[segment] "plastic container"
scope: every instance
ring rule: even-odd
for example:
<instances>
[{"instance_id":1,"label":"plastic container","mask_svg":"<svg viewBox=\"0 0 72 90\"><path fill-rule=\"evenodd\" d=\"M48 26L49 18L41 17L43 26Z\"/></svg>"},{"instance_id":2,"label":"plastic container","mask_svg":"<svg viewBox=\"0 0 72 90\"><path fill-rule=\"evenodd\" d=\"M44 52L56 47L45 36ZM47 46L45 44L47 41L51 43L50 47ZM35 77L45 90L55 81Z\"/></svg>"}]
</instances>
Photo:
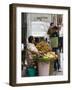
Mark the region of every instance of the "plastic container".
<instances>
[{"instance_id":1,"label":"plastic container","mask_svg":"<svg viewBox=\"0 0 72 90\"><path fill-rule=\"evenodd\" d=\"M27 68L26 72L27 76L32 77L32 76L36 76L37 71L36 70L33 66L31 66Z\"/></svg>"},{"instance_id":2,"label":"plastic container","mask_svg":"<svg viewBox=\"0 0 72 90\"><path fill-rule=\"evenodd\" d=\"M38 64L38 68L39 76L49 76L50 68L50 62L44 63L46 62L39 62Z\"/></svg>"}]
</instances>

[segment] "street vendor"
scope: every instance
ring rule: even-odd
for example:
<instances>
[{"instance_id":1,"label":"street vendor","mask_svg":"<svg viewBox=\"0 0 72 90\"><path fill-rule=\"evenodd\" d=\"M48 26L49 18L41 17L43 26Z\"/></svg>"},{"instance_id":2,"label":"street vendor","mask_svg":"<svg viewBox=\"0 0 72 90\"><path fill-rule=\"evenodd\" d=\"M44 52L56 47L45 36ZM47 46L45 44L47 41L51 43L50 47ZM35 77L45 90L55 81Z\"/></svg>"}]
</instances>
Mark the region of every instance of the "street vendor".
<instances>
[{"instance_id":1,"label":"street vendor","mask_svg":"<svg viewBox=\"0 0 72 90\"><path fill-rule=\"evenodd\" d=\"M34 37L33 36L29 36L28 40L27 49L27 56L28 60L27 60L29 65L31 65L33 62L33 56L32 58L33 54L39 55L39 54L38 50L34 44Z\"/></svg>"}]
</instances>

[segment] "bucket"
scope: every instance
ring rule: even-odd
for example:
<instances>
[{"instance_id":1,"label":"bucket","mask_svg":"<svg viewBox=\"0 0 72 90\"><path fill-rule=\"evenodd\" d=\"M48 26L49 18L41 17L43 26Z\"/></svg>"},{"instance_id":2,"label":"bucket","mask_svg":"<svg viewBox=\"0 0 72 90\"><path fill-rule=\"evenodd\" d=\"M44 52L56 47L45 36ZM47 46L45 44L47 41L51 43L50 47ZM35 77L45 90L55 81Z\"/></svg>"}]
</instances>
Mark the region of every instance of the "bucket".
<instances>
[{"instance_id":1,"label":"bucket","mask_svg":"<svg viewBox=\"0 0 72 90\"><path fill-rule=\"evenodd\" d=\"M31 66L32 67L28 67L26 71L27 76L32 77L32 76L36 76L36 69L35 68Z\"/></svg>"},{"instance_id":2,"label":"bucket","mask_svg":"<svg viewBox=\"0 0 72 90\"><path fill-rule=\"evenodd\" d=\"M50 62L45 63L47 62L38 62L38 72L39 76L49 76L50 68Z\"/></svg>"}]
</instances>

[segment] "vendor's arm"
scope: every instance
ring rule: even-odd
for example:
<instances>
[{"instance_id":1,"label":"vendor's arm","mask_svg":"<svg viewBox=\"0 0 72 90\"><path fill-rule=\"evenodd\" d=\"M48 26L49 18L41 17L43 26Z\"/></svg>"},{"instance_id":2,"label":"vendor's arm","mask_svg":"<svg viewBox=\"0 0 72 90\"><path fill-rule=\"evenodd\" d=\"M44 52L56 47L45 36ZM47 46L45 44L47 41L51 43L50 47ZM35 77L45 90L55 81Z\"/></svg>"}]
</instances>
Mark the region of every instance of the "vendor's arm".
<instances>
[{"instance_id":1,"label":"vendor's arm","mask_svg":"<svg viewBox=\"0 0 72 90\"><path fill-rule=\"evenodd\" d=\"M27 51L29 51L34 54L39 54L39 52L27 49L29 50Z\"/></svg>"},{"instance_id":2,"label":"vendor's arm","mask_svg":"<svg viewBox=\"0 0 72 90\"><path fill-rule=\"evenodd\" d=\"M27 48L31 53L36 54L38 55L39 53L37 48L36 48L34 44L28 44L28 47Z\"/></svg>"}]
</instances>

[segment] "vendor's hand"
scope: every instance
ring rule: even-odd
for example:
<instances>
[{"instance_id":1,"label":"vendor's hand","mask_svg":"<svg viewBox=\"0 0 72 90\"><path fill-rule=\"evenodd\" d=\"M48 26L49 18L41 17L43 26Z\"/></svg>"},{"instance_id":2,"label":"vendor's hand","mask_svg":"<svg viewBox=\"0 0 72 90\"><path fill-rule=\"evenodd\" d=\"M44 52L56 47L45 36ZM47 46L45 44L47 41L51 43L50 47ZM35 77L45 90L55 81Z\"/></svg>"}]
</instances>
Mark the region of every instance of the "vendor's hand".
<instances>
[{"instance_id":1,"label":"vendor's hand","mask_svg":"<svg viewBox=\"0 0 72 90\"><path fill-rule=\"evenodd\" d=\"M39 51L39 54L42 54L42 51Z\"/></svg>"},{"instance_id":2,"label":"vendor's hand","mask_svg":"<svg viewBox=\"0 0 72 90\"><path fill-rule=\"evenodd\" d=\"M38 57L42 56L41 50L38 54Z\"/></svg>"}]
</instances>

